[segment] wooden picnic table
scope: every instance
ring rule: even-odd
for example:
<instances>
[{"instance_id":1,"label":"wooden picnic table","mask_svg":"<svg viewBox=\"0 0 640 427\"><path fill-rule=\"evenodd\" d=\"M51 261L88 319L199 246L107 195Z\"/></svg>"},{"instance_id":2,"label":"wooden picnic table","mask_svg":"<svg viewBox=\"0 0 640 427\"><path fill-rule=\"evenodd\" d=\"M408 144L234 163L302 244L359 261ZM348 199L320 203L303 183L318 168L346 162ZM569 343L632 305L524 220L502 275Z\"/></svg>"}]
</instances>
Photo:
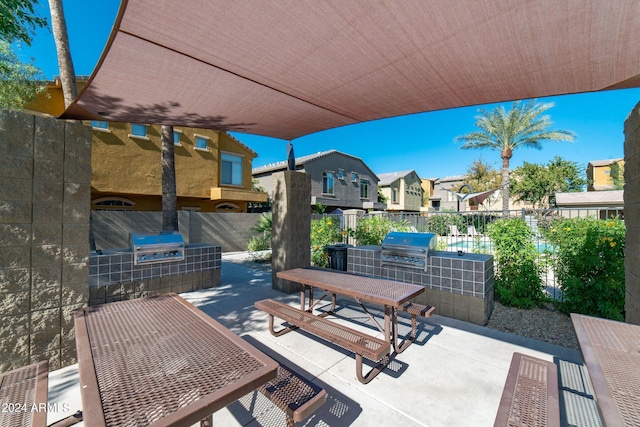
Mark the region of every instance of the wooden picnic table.
<instances>
[{"instance_id":1,"label":"wooden picnic table","mask_svg":"<svg viewBox=\"0 0 640 427\"><path fill-rule=\"evenodd\" d=\"M302 285L301 296L301 310L312 311L314 306L329 294L327 294L314 303L313 287L315 287L331 294L332 298L332 307L326 314L332 313L335 308L336 294L354 298L384 335L386 341L391 343L396 351L400 353L413 341L407 339L403 345L398 345L398 319L397 310L409 301L425 291L424 286L384 279L356 275L333 270L312 268L297 268L278 272L276 277L298 283ZM364 305L364 302L378 304L384 306L384 326L380 326ZM308 305L305 304L307 290L309 292Z\"/></svg>"},{"instance_id":2,"label":"wooden picnic table","mask_svg":"<svg viewBox=\"0 0 640 427\"><path fill-rule=\"evenodd\" d=\"M279 364L176 294L165 294L159 296L112 303L80 309L75 314L75 326L85 426L147 426L189 426L200 421L205 425L211 425L211 414L276 377Z\"/></svg>"},{"instance_id":3,"label":"wooden picnic table","mask_svg":"<svg viewBox=\"0 0 640 427\"><path fill-rule=\"evenodd\" d=\"M581 315L572 313L571 318L594 389L599 410L605 425L610 426L637 426L640 419L640 326L611 320Z\"/></svg>"}]
</instances>

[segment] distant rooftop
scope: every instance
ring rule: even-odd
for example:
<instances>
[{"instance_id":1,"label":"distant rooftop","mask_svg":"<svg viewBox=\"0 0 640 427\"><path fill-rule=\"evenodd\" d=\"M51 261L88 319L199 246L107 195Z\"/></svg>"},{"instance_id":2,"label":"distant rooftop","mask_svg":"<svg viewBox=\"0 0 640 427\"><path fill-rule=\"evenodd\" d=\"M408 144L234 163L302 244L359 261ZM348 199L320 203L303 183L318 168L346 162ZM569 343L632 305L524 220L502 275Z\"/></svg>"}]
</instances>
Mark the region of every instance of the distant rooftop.
<instances>
[{"instance_id":1,"label":"distant rooftop","mask_svg":"<svg viewBox=\"0 0 640 427\"><path fill-rule=\"evenodd\" d=\"M596 166L607 166L617 162L622 161L625 159L623 158L617 158L615 159L597 160L591 161L590 160L589 165Z\"/></svg>"},{"instance_id":2,"label":"distant rooftop","mask_svg":"<svg viewBox=\"0 0 640 427\"><path fill-rule=\"evenodd\" d=\"M309 162L333 154L338 154L358 160L370 171L373 177L379 176L371 170L361 158L333 149L329 150L323 151L317 153L294 158L296 168L300 166L300 167ZM287 169L287 160L277 162L258 167L252 169L252 174L255 175L271 172L281 171Z\"/></svg>"},{"instance_id":3,"label":"distant rooftop","mask_svg":"<svg viewBox=\"0 0 640 427\"><path fill-rule=\"evenodd\" d=\"M440 178L436 181L441 182L446 182L459 181L463 181L467 179L467 175L456 175L454 176L449 176L441 178Z\"/></svg>"},{"instance_id":4,"label":"distant rooftop","mask_svg":"<svg viewBox=\"0 0 640 427\"><path fill-rule=\"evenodd\" d=\"M556 193L556 205L561 207L564 206L583 206L587 205L597 207L613 206L620 207L624 206L624 190L613 190L611 191L600 191L576 192Z\"/></svg>"},{"instance_id":5,"label":"distant rooftop","mask_svg":"<svg viewBox=\"0 0 640 427\"><path fill-rule=\"evenodd\" d=\"M403 178L413 172L416 172L413 170L403 170L405 171L400 171L387 173L377 174L380 180L378 185L382 186L389 185L398 179Z\"/></svg>"}]
</instances>

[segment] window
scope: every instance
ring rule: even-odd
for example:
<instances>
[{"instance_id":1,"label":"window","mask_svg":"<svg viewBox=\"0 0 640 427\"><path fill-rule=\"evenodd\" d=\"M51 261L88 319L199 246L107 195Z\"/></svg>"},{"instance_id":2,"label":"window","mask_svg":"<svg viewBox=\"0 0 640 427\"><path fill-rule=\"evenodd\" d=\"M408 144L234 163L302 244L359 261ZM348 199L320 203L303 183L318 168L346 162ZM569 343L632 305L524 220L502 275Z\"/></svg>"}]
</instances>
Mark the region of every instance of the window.
<instances>
[{"instance_id":1,"label":"window","mask_svg":"<svg viewBox=\"0 0 640 427\"><path fill-rule=\"evenodd\" d=\"M131 126L131 132L130 136L144 138L148 137L147 136L147 126L145 125L132 123Z\"/></svg>"},{"instance_id":2,"label":"window","mask_svg":"<svg viewBox=\"0 0 640 427\"><path fill-rule=\"evenodd\" d=\"M345 178L344 170L343 169L339 169L337 175L338 179L340 180L344 180Z\"/></svg>"},{"instance_id":3,"label":"window","mask_svg":"<svg viewBox=\"0 0 640 427\"><path fill-rule=\"evenodd\" d=\"M356 172L352 172L351 175L351 181L353 182L357 182L358 180L358 174Z\"/></svg>"},{"instance_id":4,"label":"window","mask_svg":"<svg viewBox=\"0 0 640 427\"><path fill-rule=\"evenodd\" d=\"M611 174L611 170L605 170L604 173L604 175L609 175Z\"/></svg>"},{"instance_id":5,"label":"window","mask_svg":"<svg viewBox=\"0 0 640 427\"><path fill-rule=\"evenodd\" d=\"M221 183L228 185L235 185L239 186L242 185L242 157L238 155L235 155L227 153L221 153Z\"/></svg>"},{"instance_id":6,"label":"window","mask_svg":"<svg viewBox=\"0 0 640 427\"><path fill-rule=\"evenodd\" d=\"M360 198L363 198L368 199L369 195L369 181L365 179L361 179L360 182Z\"/></svg>"},{"instance_id":7,"label":"window","mask_svg":"<svg viewBox=\"0 0 640 427\"><path fill-rule=\"evenodd\" d=\"M203 136L197 135L195 135L195 149L202 150L207 150L207 144L208 138Z\"/></svg>"},{"instance_id":8,"label":"window","mask_svg":"<svg viewBox=\"0 0 640 427\"><path fill-rule=\"evenodd\" d=\"M107 197L94 200L92 202L95 210L132 210L135 203L132 201L124 198L114 197Z\"/></svg>"},{"instance_id":9,"label":"window","mask_svg":"<svg viewBox=\"0 0 640 427\"><path fill-rule=\"evenodd\" d=\"M108 123L107 121L103 121L93 120L89 123L91 123L91 127L95 129L106 130L108 130Z\"/></svg>"},{"instance_id":10,"label":"window","mask_svg":"<svg viewBox=\"0 0 640 427\"><path fill-rule=\"evenodd\" d=\"M334 194L334 173L329 171L324 171L322 180L323 188L322 192L325 194Z\"/></svg>"},{"instance_id":11,"label":"window","mask_svg":"<svg viewBox=\"0 0 640 427\"><path fill-rule=\"evenodd\" d=\"M398 196L398 189L397 187L393 187L391 188L392 196L392 203L399 203Z\"/></svg>"},{"instance_id":12,"label":"window","mask_svg":"<svg viewBox=\"0 0 640 427\"><path fill-rule=\"evenodd\" d=\"M174 144L179 146L181 145L180 140L181 136L181 132L179 131L174 130L173 138Z\"/></svg>"},{"instance_id":13,"label":"window","mask_svg":"<svg viewBox=\"0 0 640 427\"><path fill-rule=\"evenodd\" d=\"M220 212L238 212L239 210L239 206L235 204L231 203L222 203L218 205L216 205L216 210Z\"/></svg>"}]
</instances>

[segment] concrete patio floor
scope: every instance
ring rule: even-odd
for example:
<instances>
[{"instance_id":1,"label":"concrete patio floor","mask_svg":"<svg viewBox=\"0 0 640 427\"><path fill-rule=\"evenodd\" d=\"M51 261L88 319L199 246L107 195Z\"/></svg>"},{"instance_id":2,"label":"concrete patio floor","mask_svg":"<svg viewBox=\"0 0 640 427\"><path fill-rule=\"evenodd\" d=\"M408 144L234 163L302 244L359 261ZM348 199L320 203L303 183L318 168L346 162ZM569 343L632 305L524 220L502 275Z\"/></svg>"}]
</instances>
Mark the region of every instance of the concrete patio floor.
<instances>
[{"instance_id":1,"label":"concrete patio floor","mask_svg":"<svg viewBox=\"0 0 640 427\"><path fill-rule=\"evenodd\" d=\"M268 333L268 316L253 307L254 302L266 298L273 298L299 305L299 294L288 295L271 289L271 273L248 268L231 261L247 254L224 254L221 287L181 295L189 301L276 360L284 360L299 372L327 390L328 398L324 406L300 425L315 426L370 426L384 424L410 426L493 426L513 352L519 352L556 362L560 378L562 424L569 426L599 426L600 422L580 352L437 315L420 322L418 339L404 353L395 356L389 366L369 384L363 385L356 380L354 354L304 332L295 331L277 338ZM214 426L284 426L284 415L259 393L253 392L214 414ZM67 410L49 413L48 424L82 409L76 364L50 373L49 402ZM336 315L330 318L373 333L377 330L355 302L339 297ZM409 331L410 319L402 318L400 333ZM382 317L382 308L371 311L376 317Z\"/></svg>"}]
</instances>

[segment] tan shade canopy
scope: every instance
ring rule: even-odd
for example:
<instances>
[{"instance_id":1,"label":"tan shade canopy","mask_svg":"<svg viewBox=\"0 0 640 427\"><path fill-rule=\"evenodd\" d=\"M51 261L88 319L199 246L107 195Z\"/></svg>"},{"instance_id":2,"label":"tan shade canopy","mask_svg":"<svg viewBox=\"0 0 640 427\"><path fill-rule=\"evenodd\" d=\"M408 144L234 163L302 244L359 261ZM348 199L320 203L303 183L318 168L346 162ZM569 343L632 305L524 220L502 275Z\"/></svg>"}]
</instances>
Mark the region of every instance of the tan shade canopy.
<instances>
[{"instance_id":1,"label":"tan shade canopy","mask_svg":"<svg viewBox=\"0 0 640 427\"><path fill-rule=\"evenodd\" d=\"M216 0L124 0L106 52L80 96L61 117L178 125L228 130L291 139L318 131L363 121L455 107L546 96L640 86L640 0L290 0L258 1Z\"/></svg>"}]
</instances>

